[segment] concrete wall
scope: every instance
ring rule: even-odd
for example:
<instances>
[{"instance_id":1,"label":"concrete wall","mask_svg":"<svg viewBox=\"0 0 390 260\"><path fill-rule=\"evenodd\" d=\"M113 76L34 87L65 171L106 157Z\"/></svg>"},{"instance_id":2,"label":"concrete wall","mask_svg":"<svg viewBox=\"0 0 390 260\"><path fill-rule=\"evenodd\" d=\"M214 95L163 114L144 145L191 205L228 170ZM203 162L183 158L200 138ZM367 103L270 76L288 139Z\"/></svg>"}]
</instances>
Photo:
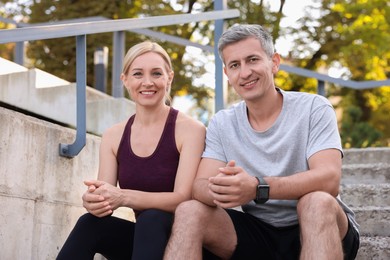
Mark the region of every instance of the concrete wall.
<instances>
[{"instance_id":1,"label":"concrete wall","mask_svg":"<svg viewBox=\"0 0 390 260\"><path fill-rule=\"evenodd\" d=\"M100 137L88 135L85 148L74 158L70 159L59 156L58 149L59 143L73 143L75 136L75 131L12 111L0 107L0 246L0 259L4 260L33 259L54 259L62 245L78 218L85 210L82 206L81 195L86 190L82 180L96 178L98 167L98 153L100 141ZM131 210L120 209L115 215L129 219L134 219Z\"/></svg>"}]
</instances>

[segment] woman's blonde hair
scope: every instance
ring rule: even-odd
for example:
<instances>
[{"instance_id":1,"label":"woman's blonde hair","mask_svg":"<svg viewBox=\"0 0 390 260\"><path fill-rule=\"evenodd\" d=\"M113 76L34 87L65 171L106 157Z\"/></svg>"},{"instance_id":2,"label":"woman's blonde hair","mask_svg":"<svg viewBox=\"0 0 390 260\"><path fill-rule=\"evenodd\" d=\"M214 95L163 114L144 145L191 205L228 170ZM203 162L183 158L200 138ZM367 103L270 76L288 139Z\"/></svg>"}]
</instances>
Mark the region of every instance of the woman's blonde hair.
<instances>
[{"instance_id":1,"label":"woman's blonde hair","mask_svg":"<svg viewBox=\"0 0 390 260\"><path fill-rule=\"evenodd\" d=\"M173 70L171 61L169 56L165 49L161 47L158 43L149 41L144 41L146 42L142 42L135 45L130 48L125 56L123 63L122 74L126 75L131 65L135 59L141 55L149 52L153 52L156 53L162 57L166 64L166 68L168 72L172 72ZM165 103L170 106L171 100L170 94L171 88L171 84L167 87L166 94L165 93L166 99Z\"/></svg>"}]
</instances>

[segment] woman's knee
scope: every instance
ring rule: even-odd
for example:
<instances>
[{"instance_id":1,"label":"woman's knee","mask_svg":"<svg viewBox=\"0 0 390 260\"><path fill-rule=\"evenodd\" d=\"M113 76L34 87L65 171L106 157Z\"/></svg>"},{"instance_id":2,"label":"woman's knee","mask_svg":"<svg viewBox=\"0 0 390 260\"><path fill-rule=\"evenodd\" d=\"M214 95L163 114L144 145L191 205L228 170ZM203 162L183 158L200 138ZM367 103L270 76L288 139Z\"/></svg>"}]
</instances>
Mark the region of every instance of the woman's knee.
<instances>
[{"instance_id":1,"label":"woman's knee","mask_svg":"<svg viewBox=\"0 0 390 260\"><path fill-rule=\"evenodd\" d=\"M76 223L75 227L82 228L80 227L87 228L94 228L98 223L100 219L97 217L89 213L85 213L84 215L80 216L77 222Z\"/></svg>"},{"instance_id":2,"label":"woman's knee","mask_svg":"<svg viewBox=\"0 0 390 260\"><path fill-rule=\"evenodd\" d=\"M115 223L117 222L115 217L109 216L101 217L97 217L89 213L87 213L81 216L80 216L74 227L74 232L78 231L79 232L92 234L93 235L103 231L104 230L110 230Z\"/></svg>"},{"instance_id":3,"label":"woman's knee","mask_svg":"<svg viewBox=\"0 0 390 260\"><path fill-rule=\"evenodd\" d=\"M140 224L153 225L153 223L162 223L165 225L171 226L172 224L173 218L173 214L168 212L156 209L147 209L149 210L144 210L137 218L137 225Z\"/></svg>"}]
</instances>

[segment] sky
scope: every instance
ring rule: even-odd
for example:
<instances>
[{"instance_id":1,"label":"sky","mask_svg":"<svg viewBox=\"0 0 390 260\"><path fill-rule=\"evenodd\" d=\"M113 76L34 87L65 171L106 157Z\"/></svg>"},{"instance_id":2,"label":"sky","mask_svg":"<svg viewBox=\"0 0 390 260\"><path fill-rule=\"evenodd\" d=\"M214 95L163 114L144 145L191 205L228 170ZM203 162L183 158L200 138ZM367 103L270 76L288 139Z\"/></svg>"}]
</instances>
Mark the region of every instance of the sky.
<instances>
[{"instance_id":1,"label":"sky","mask_svg":"<svg viewBox=\"0 0 390 260\"><path fill-rule=\"evenodd\" d=\"M304 8L313 3L313 0L286 0L283 10L285 16L281 22L281 27L286 27L294 25L296 21L302 17L304 13ZM286 38L281 38L276 41L275 47L277 52L283 56L287 55L290 49L291 45L291 41ZM266 0L270 5L272 11L277 11L280 7L280 1L270 0Z\"/></svg>"}]
</instances>

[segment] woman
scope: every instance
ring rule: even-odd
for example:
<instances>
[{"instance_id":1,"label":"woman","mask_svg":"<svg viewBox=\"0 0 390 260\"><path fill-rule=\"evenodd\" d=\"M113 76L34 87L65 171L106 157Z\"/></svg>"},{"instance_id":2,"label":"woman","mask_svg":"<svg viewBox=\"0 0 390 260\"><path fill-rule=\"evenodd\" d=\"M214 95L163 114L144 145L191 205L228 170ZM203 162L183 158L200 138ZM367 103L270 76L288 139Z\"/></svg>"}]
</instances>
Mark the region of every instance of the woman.
<instances>
[{"instance_id":1,"label":"woman","mask_svg":"<svg viewBox=\"0 0 390 260\"><path fill-rule=\"evenodd\" d=\"M192 185L204 146L205 128L202 124L169 106L169 94L174 74L169 56L161 46L153 42L142 42L132 47L126 54L121 79L136 105L136 112L128 120L112 126L103 134L100 149L100 158L98 180L84 181L88 188L83 195L83 206L89 211L80 218L56 259L93 259L95 253L99 253L110 259L162 259L167 241L170 234L174 210L179 203L191 198ZM135 211L136 223L110 216L117 207L129 207Z\"/></svg>"}]
</instances>

